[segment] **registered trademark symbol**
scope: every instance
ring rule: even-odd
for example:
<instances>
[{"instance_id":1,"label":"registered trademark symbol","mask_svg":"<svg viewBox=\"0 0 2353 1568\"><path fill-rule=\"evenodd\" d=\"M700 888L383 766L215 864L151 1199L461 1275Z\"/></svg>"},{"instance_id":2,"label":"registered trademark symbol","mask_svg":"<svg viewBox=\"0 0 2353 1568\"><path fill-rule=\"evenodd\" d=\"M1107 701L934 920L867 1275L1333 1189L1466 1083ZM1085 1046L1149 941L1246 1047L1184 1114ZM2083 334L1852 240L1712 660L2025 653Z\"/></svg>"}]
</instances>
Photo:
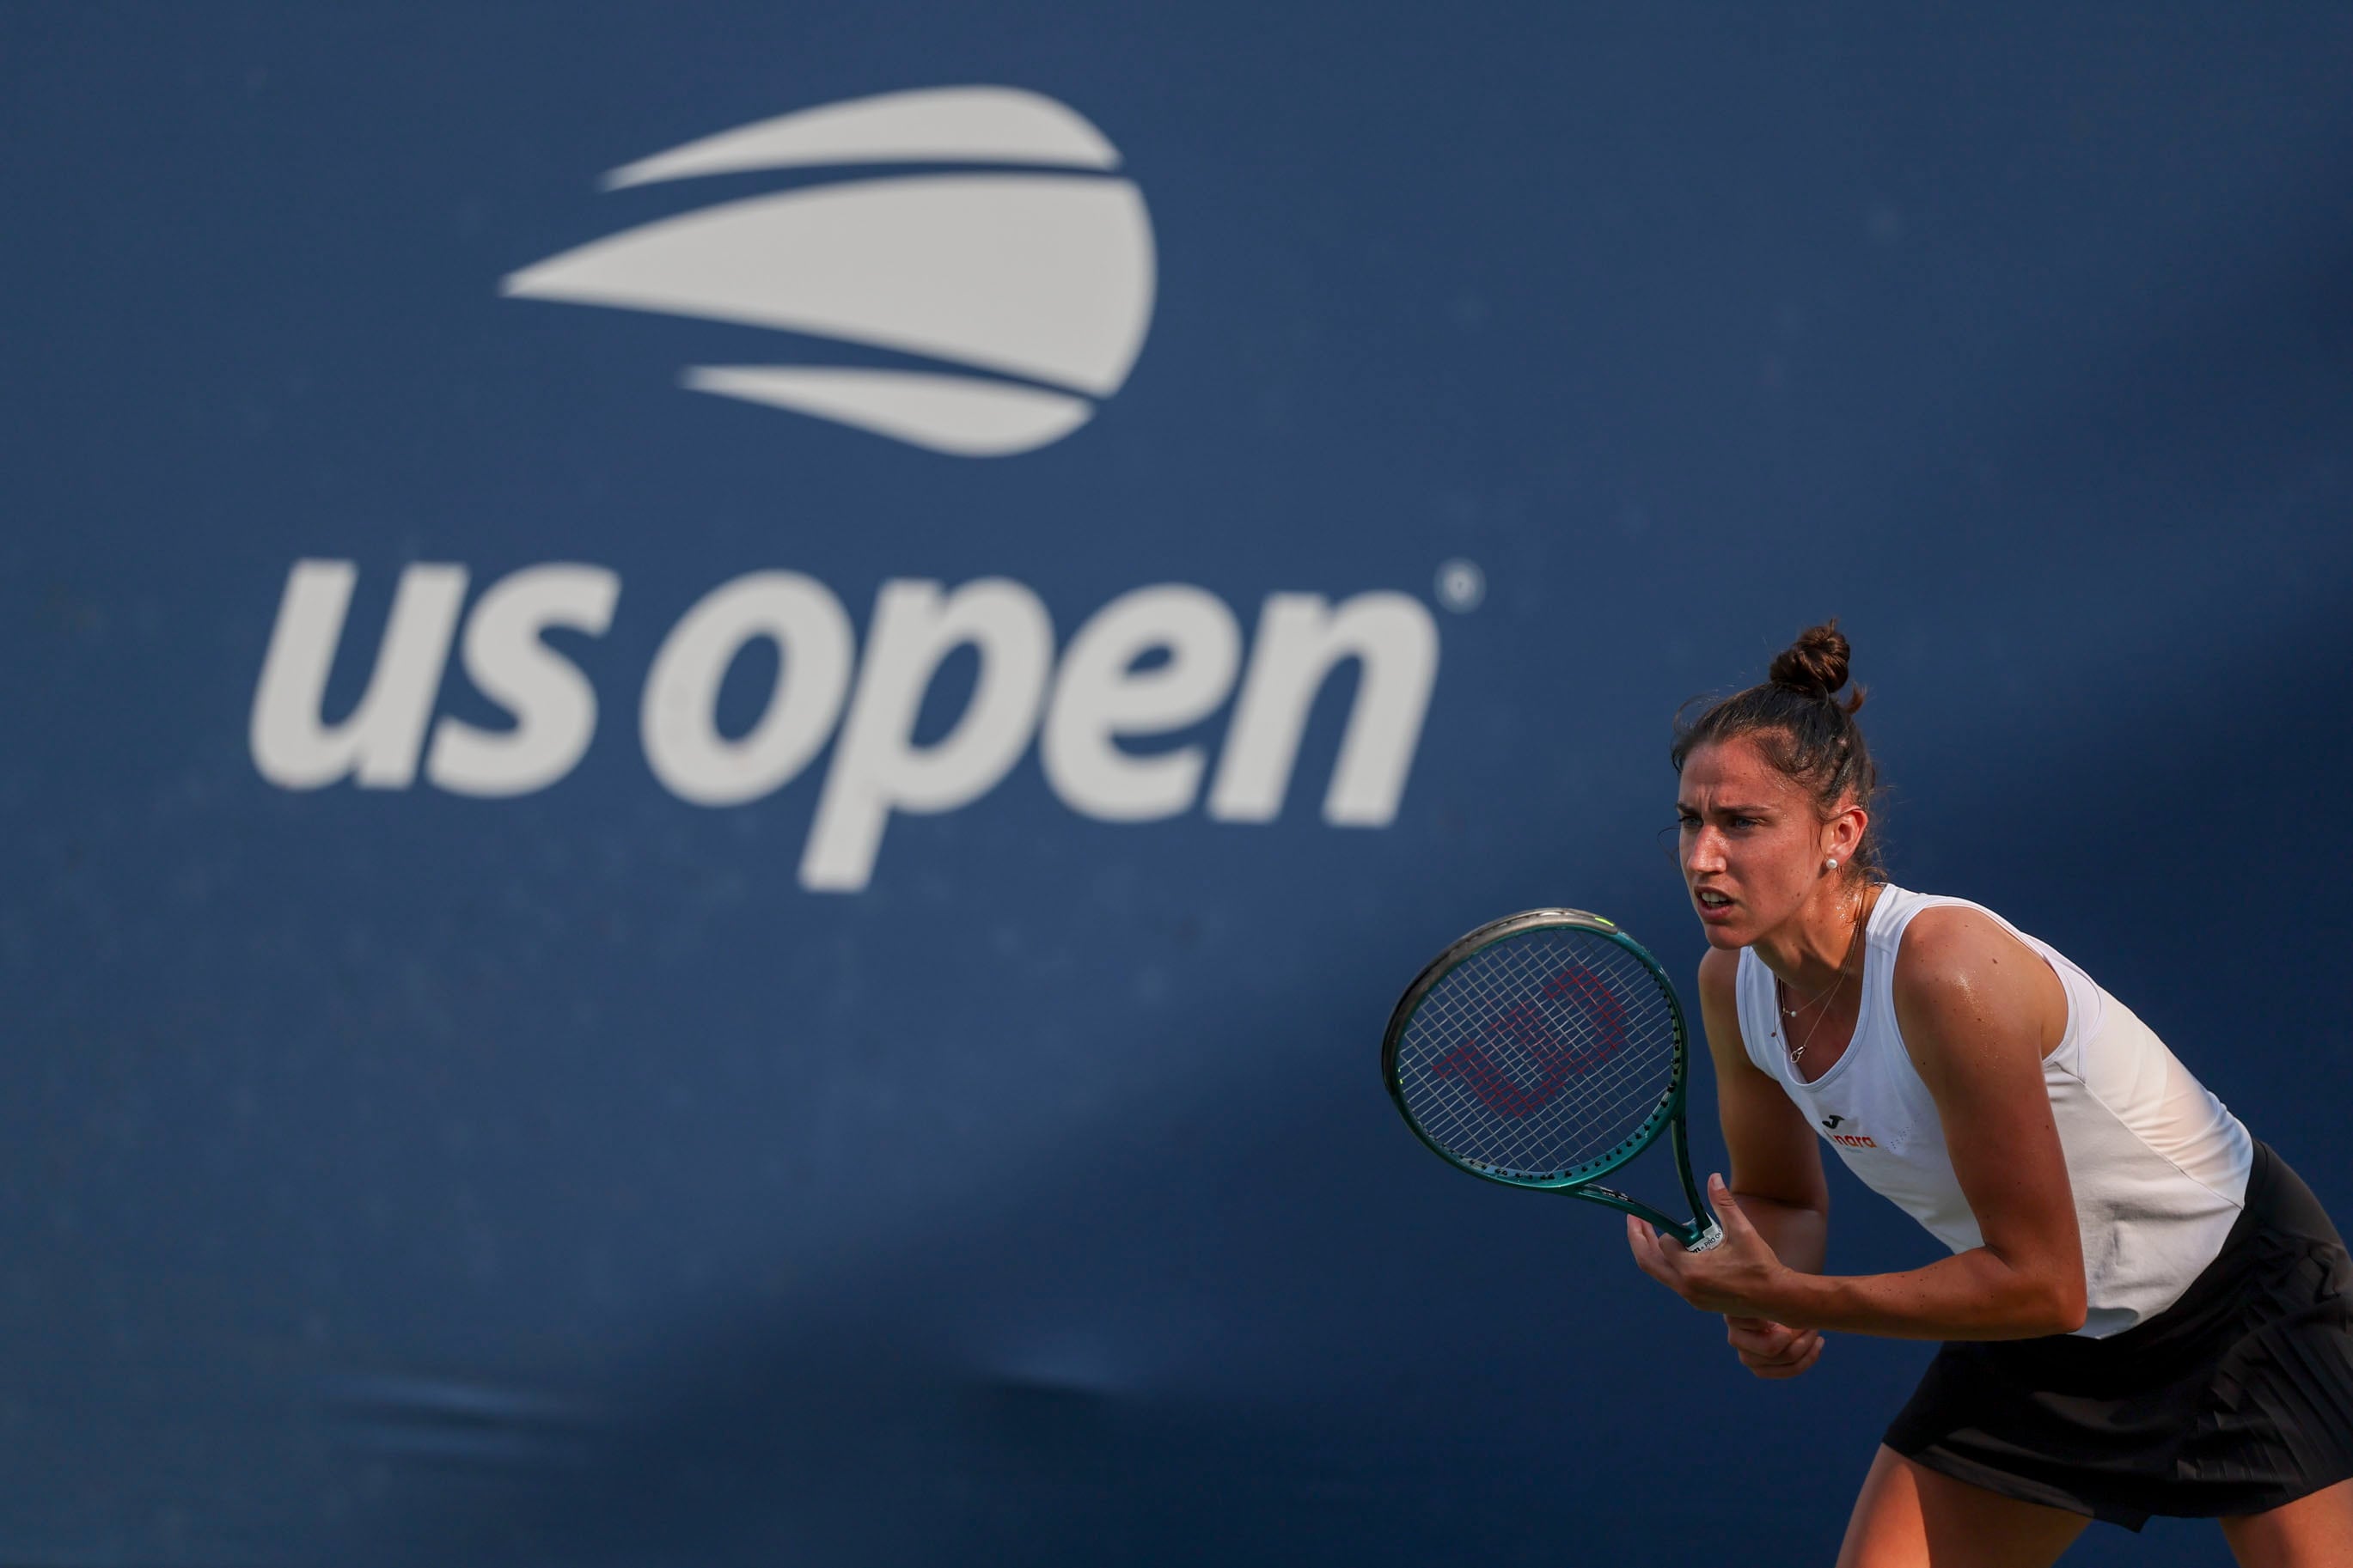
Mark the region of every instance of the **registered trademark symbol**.
<instances>
[{"instance_id":1,"label":"registered trademark symbol","mask_svg":"<svg viewBox=\"0 0 2353 1568\"><path fill-rule=\"evenodd\" d=\"M1476 608L1483 600L1486 585L1482 570L1474 563L1460 557L1443 562L1436 573L1435 588L1438 600L1446 608L1457 613L1467 613Z\"/></svg>"}]
</instances>

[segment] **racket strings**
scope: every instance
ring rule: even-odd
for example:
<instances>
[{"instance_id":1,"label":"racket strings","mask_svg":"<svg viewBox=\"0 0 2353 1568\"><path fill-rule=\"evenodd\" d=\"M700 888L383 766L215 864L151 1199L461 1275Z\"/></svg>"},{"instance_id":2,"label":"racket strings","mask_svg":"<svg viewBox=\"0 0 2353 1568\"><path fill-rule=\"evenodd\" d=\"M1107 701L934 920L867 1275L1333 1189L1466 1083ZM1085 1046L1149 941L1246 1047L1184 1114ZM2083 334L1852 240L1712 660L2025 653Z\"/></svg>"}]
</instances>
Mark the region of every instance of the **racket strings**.
<instances>
[{"instance_id":1,"label":"racket strings","mask_svg":"<svg viewBox=\"0 0 2353 1568\"><path fill-rule=\"evenodd\" d=\"M1610 1154L1656 1116L1675 1079L1676 1051L1672 1007L1657 975L1635 955L1597 932L1555 928L1520 933L1482 949L1451 969L1424 995L1399 1044L1396 1070L1406 1107L1425 1135L1455 1156L1526 1178L1555 1177Z\"/></svg>"},{"instance_id":2,"label":"racket strings","mask_svg":"<svg viewBox=\"0 0 2353 1568\"><path fill-rule=\"evenodd\" d=\"M1557 966L1517 952L1462 977L1436 1010L1432 1043L1448 1047L1423 1054L1427 1075L1449 1126L1428 1129L1466 1157L1531 1174L1546 1174L1598 1158L1642 1125L1672 1081L1672 1026L1643 1032L1611 986L1632 977L1575 963Z\"/></svg>"}]
</instances>

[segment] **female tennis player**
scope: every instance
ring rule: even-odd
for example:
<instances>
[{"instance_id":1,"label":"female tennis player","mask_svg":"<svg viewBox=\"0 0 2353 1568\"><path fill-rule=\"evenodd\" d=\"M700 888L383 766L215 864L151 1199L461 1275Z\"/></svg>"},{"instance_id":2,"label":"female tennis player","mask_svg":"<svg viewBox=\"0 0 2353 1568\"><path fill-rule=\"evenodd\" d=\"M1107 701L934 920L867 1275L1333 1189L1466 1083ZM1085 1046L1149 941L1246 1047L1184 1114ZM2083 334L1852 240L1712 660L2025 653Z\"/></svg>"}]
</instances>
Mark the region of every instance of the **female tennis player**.
<instances>
[{"instance_id":1,"label":"female tennis player","mask_svg":"<svg viewBox=\"0 0 2353 1568\"><path fill-rule=\"evenodd\" d=\"M1725 1315L1731 1346L1759 1377L1795 1377L1817 1363L1827 1331L1945 1341L1865 1475L1839 1559L1841 1568L2051 1563L2094 1518L2138 1529L2150 1514L2215 1517L2241 1564L2353 1564L2353 1262L2310 1189L2189 1074L2144 1023L2059 952L1978 905L1887 884L1870 823L1876 777L1845 688L1851 650L1833 622L1807 631L1772 664L1769 681L1719 701L1677 731L1681 869L1709 942L1698 983L1732 1173L1708 1183L1725 1242L1694 1254L1630 1218L1636 1263L1694 1307ZM1952 1250L1926 1267L1869 1277L1823 1275L1828 1196L1817 1138Z\"/></svg>"}]
</instances>

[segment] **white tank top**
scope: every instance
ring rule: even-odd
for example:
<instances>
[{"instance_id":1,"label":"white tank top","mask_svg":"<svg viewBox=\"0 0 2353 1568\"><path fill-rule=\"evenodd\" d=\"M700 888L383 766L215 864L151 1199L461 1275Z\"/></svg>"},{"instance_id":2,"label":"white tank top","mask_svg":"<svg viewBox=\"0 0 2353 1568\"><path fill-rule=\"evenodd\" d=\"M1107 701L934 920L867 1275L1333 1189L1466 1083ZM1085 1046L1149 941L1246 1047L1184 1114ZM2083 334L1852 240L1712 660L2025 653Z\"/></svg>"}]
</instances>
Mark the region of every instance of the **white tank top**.
<instances>
[{"instance_id":1,"label":"white tank top","mask_svg":"<svg viewBox=\"0 0 2353 1568\"><path fill-rule=\"evenodd\" d=\"M2046 959L2062 982L2069 1005L2065 1036L2044 1060L2044 1076L2077 1209L2089 1308L2080 1335L2104 1339L2170 1306L2217 1254L2242 1205L2252 1163L2253 1142L2244 1126L2182 1066L2151 1030L2059 952L1974 902L1886 887L1869 917L1862 961L1861 1016L1847 1051L1814 1082L1804 1082L1788 1058L1771 973L1751 949L1741 950L1736 984L1739 1026L1750 1060L1776 1079L1862 1182L1903 1208L1956 1253L1983 1245L1979 1227L1956 1178L1937 1110L1900 1036L1892 993L1896 957L1905 927L1922 910L1948 905L1980 910Z\"/></svg>"}]
</instances>

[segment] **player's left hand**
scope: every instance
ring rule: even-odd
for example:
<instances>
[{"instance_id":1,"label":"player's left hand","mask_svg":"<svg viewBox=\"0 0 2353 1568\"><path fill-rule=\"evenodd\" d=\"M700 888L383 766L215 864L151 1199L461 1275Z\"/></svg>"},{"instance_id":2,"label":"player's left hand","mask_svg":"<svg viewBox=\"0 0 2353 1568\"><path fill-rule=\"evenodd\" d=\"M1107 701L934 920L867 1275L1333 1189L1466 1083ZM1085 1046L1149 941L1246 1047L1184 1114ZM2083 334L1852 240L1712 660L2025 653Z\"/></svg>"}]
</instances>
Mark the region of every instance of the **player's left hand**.
<instances>
[{"instance_id":1,"label":"player's left hand","mask_svg":"<svg viewBox=\"0 0 2353 1568\"><path fill-rule=\"evenodd\" d=\"M1709 1177L1708 1196L1725 1237L1717 1247L1703 1252L1686 1252L1677 1239L1662 1236L1637 1216L1628 1215L1628 1239L1638 1267L1701 1311L1778 1320L1785 1294L1780 1288L1789 1273L1772 1248L1747 1220L1719 1173Z\"/></svg>"}]
</instances>

